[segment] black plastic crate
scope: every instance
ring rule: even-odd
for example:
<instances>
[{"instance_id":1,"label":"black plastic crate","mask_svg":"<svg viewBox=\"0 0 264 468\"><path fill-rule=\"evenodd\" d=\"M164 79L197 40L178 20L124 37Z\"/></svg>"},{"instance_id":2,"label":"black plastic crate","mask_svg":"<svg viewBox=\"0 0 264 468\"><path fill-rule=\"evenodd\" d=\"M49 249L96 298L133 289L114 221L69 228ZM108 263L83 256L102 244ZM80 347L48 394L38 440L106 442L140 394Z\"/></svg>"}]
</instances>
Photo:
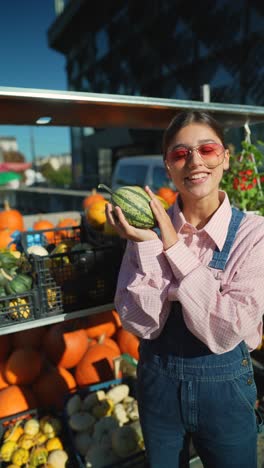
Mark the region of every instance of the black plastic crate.
<instances>
[{"instance_id":1,"label":"black plastic crate","mask_svg":"<svg viewBox=\"0 0 264 468\"><path fill-rule=\"evenodd\" d=\"M135 397L136 391L136 382L135 378L131 377L120 379L116 379L109 381L103 382L89 386L81 388L74 392L69 393L65 401L63 416L64 420L64 424L67 431L70 448L72 456L72 460L74 457L79 468L85 468L85 462L84 457L79 454L75 447L74 440L74 432L71 428L68 423L68 419L66 411L66 406L68 399L72 397L75 394L79 394L81 398L83 398L91 393L95 392L99 390L108 390L116 385L121 383L125 383L129 386L130 390L130 395ZM145 449L127 457L119 460L118 462L110 464L106 462L103 468L148 468Z\"/></svg>"},{"instance_id":2,"label":"black plastic crate","mask_svg":"<svg viewBox=\"0 0 264 468\"><path fill-rule=\"evenodd\" d=\"M53 410L49 411L45 409L34 408L23 412L17 413L13 415L0 419L0 443L3 444L3 438L5 431L12 428L19 422L22 427L28 419L34 418L39 419L44 416L49 416L54 417L60 421L61 425L61 429L60 436L64 449L68 455L68 459L66 463L65 468L77 468L78 466L72 454L71 450L71 446L69 441L67 432L64 427L63 422L63 418L61 414L59 414ZM10 465L12 461L8 462L0 461L0 467L4 468Z\"/></svg>"},{"instance_id":3,"label":"black plastic crate","mask_svg":"<svg viewBox=\"0 0 264 468\"><path fill-rule=\"evenodd\" d=\"M40 314L38 298L37 289L33 289L21 294L8 295L0 299L0 327L3 327L31 321L39 318Z\"/></svg>"},{"instance_id":4,"label":"black plastic crate","mask_svg":"<svg viewBox=\"0 0 264 468\"><path fill-rule=\"evenodd\" d=\"M30 255L29 258L32 263L41 299L42 311L43 315L72 312L112 302L114 297L118 274L124 251L124 243L117 236L109 236L95 230L83 220L81 226L70 228L58 228L41 231L30 231L22 233L21 238L22 248L26 252L31 243L37 242L49 251L49 256L42 256ZM49 290L49 297L54 291L54 284L57 288L55 306L49 307L49 298L47 292ZM54 249L62 243L67 247L64 252L54 253Z\"/></svg>"}]
</instances>

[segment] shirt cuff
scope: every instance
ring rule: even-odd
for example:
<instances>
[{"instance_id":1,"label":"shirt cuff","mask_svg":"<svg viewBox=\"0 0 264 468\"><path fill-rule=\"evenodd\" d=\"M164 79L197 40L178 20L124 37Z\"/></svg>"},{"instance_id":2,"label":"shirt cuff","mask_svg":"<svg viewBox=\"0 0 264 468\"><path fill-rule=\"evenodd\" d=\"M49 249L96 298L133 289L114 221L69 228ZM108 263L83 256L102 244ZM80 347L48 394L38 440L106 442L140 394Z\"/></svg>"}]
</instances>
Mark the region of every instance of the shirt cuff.
<instances>
[{"instance_id":1,"label":"shirt cuff","mask_svg":"<svg viewBox=\"0 0 264 468\"><path fill-rule=\"evenodd\" d=\"M167 264L167 262L164 256L163 243L158 239L151 240L135 243L135 250L139 267L141 268L143 273L153 273L158 271L162 271L164 260Z\"/></svg>"},{"instance_id":2,"label":"shirt cuff","mask_svg":"<svg viewBox=\"0 0 264 468\"><path fill-rule=\"evenodd\" d=\"M170 264L171 268L176 279L180 281L186 276L201 265L201 263L195 254L191 251L189 247L186 246L182 240L179 240L171 247L164 252L169 264Z\"/></svg>"}]
</instances>

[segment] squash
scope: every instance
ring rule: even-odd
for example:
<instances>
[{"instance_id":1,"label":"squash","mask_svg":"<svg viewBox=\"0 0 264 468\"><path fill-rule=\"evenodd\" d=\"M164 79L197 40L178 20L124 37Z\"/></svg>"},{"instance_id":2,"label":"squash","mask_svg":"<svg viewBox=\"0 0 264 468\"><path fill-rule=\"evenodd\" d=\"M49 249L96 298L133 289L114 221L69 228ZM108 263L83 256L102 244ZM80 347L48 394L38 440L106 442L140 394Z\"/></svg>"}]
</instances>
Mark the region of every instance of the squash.
<instances>
[{"instance_id":1,"label":"squash","mask_svg":"<svg viewBox=\"0 0 264 468\"><path fill-rule=\"evenodd\" d=\"M98 193L96 189L94 189L96 188L92 189L91 194L84 198L82 205L84 210L85 211L90 208L91 205L96 201L105 200L104 196L102 194Z\"/></svg>"},{"instance_id":2,"label":"squash","mask_svg":"<svg viewBox=\"0 0 264 468\"><path fill-rule=\"evenodd\" d=\"M48 454L47 464L54 468L65 468L66 463L68 459L68 454L63 450L54 450Z\"/></svg>"},{"instance_id":3,"label":"squash","mask_svg":"<svg viewBox=\"0 0 264 468\"><path fill-rule=\"evenodd\" d=\"M4 205L4 210L0 212L0 230L3 229L8 229L12 232L16 230L23 231L24 229L24 220L22 215L18 210L10 208L9 204L7 200L5 200Z\"/></svg>"},{"instance_id":4,"label":"squash","mask_svg":"<svg viewBox=\"0 0 264 468\"><path fill-rule=\"evenodd\" d=\"M176 192L170 188L168 187L162 187L160 188L159 188L156 194L157 195L164 199L169 205L170 206L175 202L178 194L178 192Z\"/></svg>"},{"instance_id":5,"label":"squash","mask_svg":"<svg viewBox=\"0 0 264 468\"><path fill-rule=\"evenodd\" d=\"M74 324L68 322L66 323L61 323L52 325L45 335L43 341L43 349L48 357L55 365L69 369L75 367L84 355L88 347L88 342L86 334L83 329L74 329Z\"/></svg>"},{"instance_id":6,"label":"squash","mask_svg":"<svg viewBox=\"0 0 264 468\"><path fill-rule=\"evenodd\" d=\"M7 283L5 287L7 293L10 294L22 294L28 291L32 288L32 278L28 275L22 274L24 273L19 273L12 279L8 282Z\"/></svg>"},{"instance_id":7,"label":"squash","mask_svg":"<svg viewBox=\"0 0 264 468\"><path fill-rule=\"evenodd\" d=\"M0 418L2 418L13 415L19 412L26 411L37 407L37 402L35 397L32 391L26 386L11 385L6 388L0 391Z\"/></svg>"},{"instance_id":8,"label":"squash","mask_svg":"<svg viewBox=\"0 0 264 468\"><path fill-rule=\"evenodd\" d=\"M42 372L37 379L33 384L33 391L38 401L40 406L47 408L54 406L60 409L62 408L64 399L66 394L76 389L76 382L72 374L68 370L61 367L50 367L42 371Z\"/></svg>"},{"instance_id":9,"label":"squash","mask_svg":"<svg viewBox=\"0 0 264 468\"><path fill-rule=\"evenodd\" d=\"M75 369L75 378L77 383L80 387L93 384L102 381L110 380L114 378L113 368L114 368L113 360L119 356L119 353L113 350L109 347L103 344L96 344L96 345L89 347L84 355L80 361L77 365Z\"/></svg>"},{"instance_id":10,"label":"squash","mask_svg":"<svg viewBox=\"0 0 264 468\"><path fill-rule=\"evenodd\" d=\"M9 386L9 384L6 380L5 375L5 362L0 362L0 390L1 390Z\"/></svg>"},{"instance_id":11,"label":"squash","mask_svg":"<svg viewBox=\"0 0 264 468\"><path fill-rule=\"evenodd\" d=\"M77 227L79 226L79 224L76 219L70 218L66 218L64 219L63 219L58 222L56 227L62 229L62 230L56 232L56 236L57 234L60 239L64 239L71 238L73 235L73 233L71 229L67 229L63 230L62 228L66 228Z\"/></svg>"},{"instance_id":12,"label":"squash","mask_svg":"<svg viewBox=\"0 0 264 468\"><path fill-rule=\"evenodd\" d=\"M54 223L53 223L50 221L43 219L40 218L40 219L34 222L33 227L34 230L46 230L50 229L53 230L55 227ZM52 231L49 232L47 232L43 233L45 238L47 239L47 242L52 243L54 238L54 232Z\"/></svg>"},{"instance_id":13,"label":"squash","mask_svg":"<svg viewBox=\"0 0 264 468\"><path fill-rule=\"evenodd\" d=\"M121 353L121 354L126 353L127 353L134 358L134 359L139 360L139 338L130 332L122 328L120 328L117 332L116 336L116 340L119 346Z\"/></svg>"},{"instance_id":14,"label":"squash","mask_svg":"<svg viewBox=\"0 0 264 468\"><path fill-rule=\"evenodd\" d=\"M109 337L113 336L116 332L118 327L118 322L114 311L110 310L111 311L106 311L95 314L87 317L84 322L84 328L88 338L94 338L98 339L100 336L104 335L105 337Z\"/></svg>"},{"instance_id":15,"label":"squash","mask_svg":"<svg viewBox=\"0 0 264 468\"><path fill-rule=\"evenodd\" d=\"M0 249L5 248L10 248L10 250L15 250L16 248L16 246L12 237L12 232L10 229L6 228L0 230Z\"/></svg>"},{"instance_id":16,"label":"squash","mask_svg":"<svg viewBox=\"0 0 264 468\"><path fill-rule=\"evenodd\" d=\"M89 224L93 227L97 229L103 229L104 223L105 225L106 219L105 208L109 201L105 200L100 200L93 203L92 203L86 213L86 218Z\"/></svg>"},{"instance_id":17,"label":"squash","mask_svg":"<svg viewBox=\"0 0 264 468\"><path fill-rule=\"evenodd\" d=\"M88 431L90 434L92 430L96 420L94 416L85 411L81 411L71 415L69 418L68 423L71 429L75 431Z\"/></svg>"},{"instance_id":18,"label":"squash","mask_svg":"<svg viewBox=\"0 0 264 468\"><path fill-rule=\"evenodd\" d=\"M33 245L27 248L27 254L31 255L42 256L48 256L49 254L49 253L43 246L37 245Z\"/></svg>"},{"instance_id":19,"label":"squash","mask_svg":"<svg viewBox=\"0 0 264 468\"><path fill-rule=\"evenodd\" d=\"M18 348L12 352L6 362L5 369L5 378L9 384L31 384L39 375L41 371L43 361L40 352L31 348Z\"/></svg>"}]
</instances>

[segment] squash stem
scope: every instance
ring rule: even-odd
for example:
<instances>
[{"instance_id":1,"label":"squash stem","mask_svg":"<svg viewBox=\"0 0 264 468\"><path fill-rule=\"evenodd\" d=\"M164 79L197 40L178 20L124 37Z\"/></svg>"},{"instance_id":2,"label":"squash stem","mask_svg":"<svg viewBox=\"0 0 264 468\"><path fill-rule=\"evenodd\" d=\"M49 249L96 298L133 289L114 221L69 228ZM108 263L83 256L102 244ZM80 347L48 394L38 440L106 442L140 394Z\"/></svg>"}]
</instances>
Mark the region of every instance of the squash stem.
<instances>
[{"instance_id":1,"label":"squash stem","mask_svg":"<svg viewBox=\"0 0 264 468\"><path fill-rule=\"evenodd\" d=\"M98 186L99 190L100 188L104 189L112 195L113 193L111 189L104 184L99 184Z\"/></svg>"}]
</instances>

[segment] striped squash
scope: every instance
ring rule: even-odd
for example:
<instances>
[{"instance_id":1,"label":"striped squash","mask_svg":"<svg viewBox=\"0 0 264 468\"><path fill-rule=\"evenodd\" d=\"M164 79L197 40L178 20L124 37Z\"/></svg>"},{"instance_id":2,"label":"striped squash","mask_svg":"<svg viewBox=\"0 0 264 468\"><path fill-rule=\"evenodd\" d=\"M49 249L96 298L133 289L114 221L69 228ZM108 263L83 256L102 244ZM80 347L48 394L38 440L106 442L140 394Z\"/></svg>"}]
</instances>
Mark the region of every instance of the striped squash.
<instances>
[{"instance_id":1,"label":"striped squash","mask_svg":"<svg viewBox=\"0 0 264 468\"><path fill-rule=\"evenodd\" d=\"M121 208L124 215L129 224L135 227L140 228L153 228L156 223L155 218L152 211L150 207L150 198L143 188L136 186L126 186L119 188L113 192L108 187L103 184L99 184L99 188L103 188L111 193L111 202L112 204Z\"/></svg>"}]
</instances>

